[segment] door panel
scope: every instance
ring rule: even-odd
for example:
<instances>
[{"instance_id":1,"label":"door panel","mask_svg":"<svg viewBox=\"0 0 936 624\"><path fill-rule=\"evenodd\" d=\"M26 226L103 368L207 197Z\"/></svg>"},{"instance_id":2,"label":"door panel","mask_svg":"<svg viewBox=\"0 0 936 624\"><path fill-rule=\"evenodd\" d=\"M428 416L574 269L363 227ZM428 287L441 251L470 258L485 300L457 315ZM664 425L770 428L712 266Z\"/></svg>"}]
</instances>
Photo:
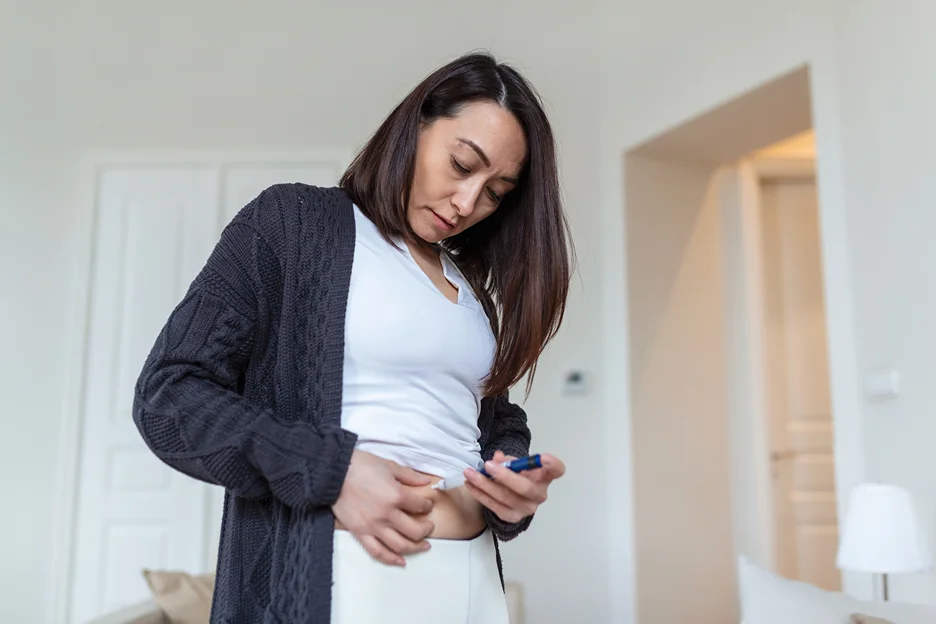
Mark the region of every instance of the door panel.
<instances>
[{"instance_id":1,"label":"door panel","mask_svg":"<svg viewBox=\"0 0 936 624\"><path fill-rule=\"evenodd\" d=\"M831 408L823 284L816 190L814 181L787 181L763 184L761 197L764 244L764 274L769 385L768 390L773 468L776 558L779 573L832 590L840 588L840 576L835 566L837 539Z\"/></svg>"},{"instance_id":2,"label":"door panel","mask_svg":"<svg viewBox=\"0 0 936 624\"><path fill-rule=\"evenodd\" d=\"M149 171L129 170L105 171L100 178L85 391L72 600L73 622L83 622L97 615L150 596L140 571L144 568L172 568L200 571L203 563L204 485L165 466L146 448L131 418L134 383L161 327L210 252L216 233L217 187L214 169Z\"/></svg>"}]
</instances>

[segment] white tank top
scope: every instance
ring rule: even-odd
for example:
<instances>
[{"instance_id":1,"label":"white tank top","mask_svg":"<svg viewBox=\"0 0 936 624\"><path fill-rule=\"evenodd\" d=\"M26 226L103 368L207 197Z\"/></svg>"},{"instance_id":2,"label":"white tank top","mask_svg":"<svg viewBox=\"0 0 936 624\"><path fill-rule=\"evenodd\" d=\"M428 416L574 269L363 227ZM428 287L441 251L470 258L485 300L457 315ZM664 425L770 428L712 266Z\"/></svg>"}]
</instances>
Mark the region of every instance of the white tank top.
<instances>
[{"instance_id":1,"label":"white tank top","mask_svg":"<svg viewBox=\"0 0 936 624\"><path fill-rule=\"evenodd\" d=\"M355 206L356 237L346 317L343 378L342 427L358 435L357 449L366 451L422 472L442 476L481 465L478 422L481 397L480 382L491 370L496 342L487 317L464 277L446 253L440 254L445 277L459 289L457 305L444 296L419 267L401 240L398 249L382 238L375 225Z\"/></svg>"}]
</instances>

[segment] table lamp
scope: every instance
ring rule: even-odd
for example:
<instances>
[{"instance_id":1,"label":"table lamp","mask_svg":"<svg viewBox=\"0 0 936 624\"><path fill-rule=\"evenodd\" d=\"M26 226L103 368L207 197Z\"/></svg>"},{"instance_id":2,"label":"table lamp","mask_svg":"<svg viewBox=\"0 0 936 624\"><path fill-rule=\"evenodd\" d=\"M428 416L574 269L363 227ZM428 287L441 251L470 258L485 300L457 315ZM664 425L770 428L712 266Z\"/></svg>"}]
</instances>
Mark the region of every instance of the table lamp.
<instances>
[{"instance_id":1,"label":"table lamp","mask_svg":"<svg viewBox=\"0 0 936 624\"><path fill-rule=\"evenodd\" d=\"M842 528L836 565L839 569L873 574L879 581L884 601L888 600L888 574L913 573L929 570L932 566L931 556L923 541L918 520L910 493L905 489L896 485L879 483L859 484L852 490Z\"/></svg>"}]
</instances>

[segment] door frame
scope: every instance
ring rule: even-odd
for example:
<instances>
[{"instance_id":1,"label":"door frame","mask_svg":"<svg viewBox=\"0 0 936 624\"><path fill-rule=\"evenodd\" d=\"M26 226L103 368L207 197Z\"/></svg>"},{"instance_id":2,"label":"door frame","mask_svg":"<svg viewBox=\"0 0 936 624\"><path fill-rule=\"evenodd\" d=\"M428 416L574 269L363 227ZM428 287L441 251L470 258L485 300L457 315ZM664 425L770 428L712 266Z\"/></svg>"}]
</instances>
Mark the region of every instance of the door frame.
<instances>
[{"instance_id":1,"label":"door frame","mask_svg":"<svg viewBox=\"0 0 936 624\"><path fill-rule=\"evenodd\" d=\"M776 516L773 499L771 421L768 406L768 386L770 382L765 340L763 275L755 274L762 270L763 242L759 236L761 186L768 181L814 181L819 193L819 184L816 158L812 156L794 155L780 156L754 157L736 166L742 190L738 191L740 219L745 222L741 230L743 238L740 242L745 263L754 270L744 275L742 312L748 333L747 339L756 343L747 354L745 365L749 367L752 386L743 409L754 421L746 439L738 442L753 445L756 450L754 472L757 494L757 508L755 536L756 549L760 556L759 564L775 569L775 546ZM843 467L851 466L856 449L836 444L834 450L835 488L840 509L846 495L848 485L842 482ZM829 237L822 224L822 206L819 210L823 264L823 290L825 298L829 299L828 255L826 249ZM833 401L832 414L834 433L851 424L845 422ZM828 350L831 386L831 371L835 358L830 344ZM829 326L832 319L827 308L825 315L827 337L831 332Z\"/></svg>"},{"instance_id":2,"label":"door frame","mask_svg":"<svg viewBox=\"0 0 936 624\"><path fill-rule=\"evenodd\" d=\"M765 305L763 275L763 242L761 236L761 174L753 159L745 159L716 172L712 179L718 190L722 237L721 244L724 293L723 307L726 327L733 328L725 337L725 355L728 404L728 428L732 458L731 473L733 533L736 553L767 569L775 569L775 553L771 478L768 389L768 364L766 347Z\"/></svg>"},{"instance_id":3,"label":"door frame","mask_svg":"<svg viewBox=\"0 0 936 624\"><path fill-rule=\"evenodd\" d=\"M101 172L108 167L187 166L223 167L235 165L272 165L325 164L343 171L353 158L353 151L348 149L244 150L90 150L81 155L75 169L75 216L73 224L76 243L75 261L71 267L69 300L71 304L70 319L66 328L66 373L57 442L59 462L55 492L49 583L50 587L46 621L57 623L70 622L71 613L72 567L74 563L81 456L81 433L84 423L84 393L90 309L99 181Z\"/></svg>"}]
</instances>

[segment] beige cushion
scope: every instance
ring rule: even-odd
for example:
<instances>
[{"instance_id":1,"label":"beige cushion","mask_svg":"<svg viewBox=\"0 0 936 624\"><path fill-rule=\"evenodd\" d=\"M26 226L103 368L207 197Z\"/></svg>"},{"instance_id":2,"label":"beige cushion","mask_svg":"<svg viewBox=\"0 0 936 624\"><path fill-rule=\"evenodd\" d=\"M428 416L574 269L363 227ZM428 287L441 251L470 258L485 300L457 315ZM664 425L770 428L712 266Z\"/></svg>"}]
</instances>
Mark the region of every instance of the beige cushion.
<instances>
[{"instance_id":1,"label":"beige cushion","mask_svg":"<svg viewBox=\"0 0 936 624\"><path fill-rule=\"evenodd\" d=\"M861 614L852 614L850 618L850 624L894 624L888 620L883 619L865 615Z\"/></svg>"},{"instance_id":2,"label":"beige cushion","mask_svg":"<svg viewBox=\"0 0 936 624\"><path fill-rule=\"evenodd\" d=\"M869 602L857 600L843 593L826 591L806 583L787 579L756 566L745 557L740 557L739 574L741 600L742 624L850 624L852 614L865 614L898 624L933 624L936 620L936 606L913 605L894 602Z\"/></svg>"},{"instance_id":3,"label":"beige cushion","mask_svg":"<svg viewBox=\"0 0 936 624\"><path fill-rule=\"evenodd\" d=\"M165 614L171 624L209 624L211 603L214 586L214 575L193 576L185 572L144 570L143 574L153 594L154 599Z\"/></svg>"}]
</instances>

